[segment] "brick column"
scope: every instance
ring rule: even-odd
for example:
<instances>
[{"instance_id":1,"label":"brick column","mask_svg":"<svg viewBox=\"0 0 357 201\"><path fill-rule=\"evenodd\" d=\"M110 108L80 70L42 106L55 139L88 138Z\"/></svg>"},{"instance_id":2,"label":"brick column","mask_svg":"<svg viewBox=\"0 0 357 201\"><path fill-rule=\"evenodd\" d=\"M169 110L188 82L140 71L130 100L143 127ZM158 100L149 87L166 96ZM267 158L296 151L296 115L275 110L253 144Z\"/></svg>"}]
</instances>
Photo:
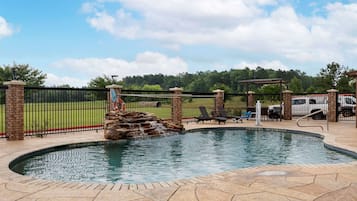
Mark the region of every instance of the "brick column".
<instances>
[{"instance_id":1,"label":"brick column","mask_svg":"<svg viewBox=\"0 0 357 201\"><path fill-rule=\"evenodd\" d=\"M256 105L255 100L255 92L252 91L248 91L247 104L248 107L255 107L255 103Z\"/></svg>"},{"instance_id":2,"label":"brick column","mask_svg":"<svg viewBox=\"0 0 357 201\"><path fill-rule=\"evenodd\" d=\"M25 82L21 81L14 80L12 81L6 82L3 84L8 86L8 89L6 91L6 115L5 119L6 129L6 134L8 138L8 140L23 140L24 138L24 88Z\"/></svg>"},{"instance_id":3,"label":"brick column","mask_svg":"<svg viewBox=\"0 0 357 201\"><path fill-rule=\"evenodd\" d=\"M224 90L217 89L217 90L212 91L217 94L215 96L215 100L214 113L215 111L216 115L219 110L218 108L224 108Z\"/></svg>"},{"instance_id":4,"label":"brick column","mask_svg":"<svg viewBox=\"0 0 357 201\"><path fill-rule=\"evenodd\" d=\"M111 111L118 110L114 108L118 107L118 97L119 97L121 93L122 87L121 85L113 85L115 84L106 86L107 89L109 89L109 92L107 94L107 98L108 102L107 111ZM114 102L113 99L114 98L116 97L113 97L113 95L110 90L113 90L115 91L117 97L116 98Z\"/></svg>"},{"instance_id":5,"label":"brick column","mask_svg":"<svg viewBox=\"0 0 357 201\"><path fill-rule=\"evenodd\" d=\"M357 97L357 71L351 71L353 72L349 72L348 75L348 76L356 78L355 79L355 93L356 91L355 97ZM356 129L357 127L357 118L356 119ZM356 116L357 117L357 113Z\"/></svg>"},{"instance_id":6,"label":"brick column","mask_svg":"<svg viewBox=\"0 0 357 201\"><path fill-rule=\"evenodd\" d=\"M292 120L292 94L293 92L289 90L285 90L284 92L283 90L283 102L284 104L283 109L284 113L283 118L285 120Z\"/></svg>"},{"instance_id":7,"label":"brick column","mask_svg":"<svg viewBox=\"0 0 357 201\"><path fill-rule=\"evenodd\" d=\"M337 122L337 113L338 115L337 106L337 102L338 90L332 89L328 90L327 89L328 95L328 121L331 122Z\"/></svg>"},{"instance_id":8,"label":"brick column","mask_svg":"<svg viewBox=\"0 0 357 201\"><path fill-rule=\"evenodd\" d=\"M184 89L176 87L174 88L170 88L169 90L173 92L172 104L171 113L171 118L174 124L182 126L182 99L181 95L183 90Z\"/></svg>"}]
</instances>

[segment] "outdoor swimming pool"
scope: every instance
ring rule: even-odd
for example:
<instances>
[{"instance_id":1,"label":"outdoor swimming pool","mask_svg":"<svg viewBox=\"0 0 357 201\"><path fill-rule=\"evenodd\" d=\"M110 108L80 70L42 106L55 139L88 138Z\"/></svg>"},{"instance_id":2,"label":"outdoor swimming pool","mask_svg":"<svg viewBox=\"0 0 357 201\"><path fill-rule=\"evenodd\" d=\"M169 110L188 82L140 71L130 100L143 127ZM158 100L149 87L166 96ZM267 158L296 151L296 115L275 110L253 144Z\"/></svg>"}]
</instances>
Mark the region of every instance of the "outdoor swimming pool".
<instances>
[{"instance_id":1,"label":"outdoor swimming pool","mask_svg":"<svg viewBox=\"0 0 357 201\"><path fill-rule=\"evenodd\" d=\"M116 142L61 146L26 155L12 162L9 167L14 171L21 174L51 180L86 182L140 183L166 181L216 173L239 168L258 166L270 164L318 164L350 162L356 160L351 157L325 148L321 139L315 137L274 130L230 129L201 129L182 134L151 138L132 140L124 140Z\"/></svg>"}]
</instances>

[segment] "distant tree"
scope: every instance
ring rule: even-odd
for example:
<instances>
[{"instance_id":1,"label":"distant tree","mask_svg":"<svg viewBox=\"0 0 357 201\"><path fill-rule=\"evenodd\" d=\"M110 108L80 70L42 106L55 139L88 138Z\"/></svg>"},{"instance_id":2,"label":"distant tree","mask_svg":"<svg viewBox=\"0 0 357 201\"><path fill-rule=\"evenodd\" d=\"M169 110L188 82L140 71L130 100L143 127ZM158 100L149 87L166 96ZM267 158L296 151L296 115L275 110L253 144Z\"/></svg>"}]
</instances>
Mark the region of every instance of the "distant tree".
<instances>
[{"instance_id":1,"label":"distant tree","mask_svg":"<svg viewBox=\"0 0 357 201\"><path fill-rule=\"evenodd\" d=\"M5 81L16 80L21 80L25 82L27 86L43 86L44 83L47 76L46 74L42 73L42 71L35 69L30 67L29 64L18 64L14 63L13 65L8 65L0 66L0 81L2 86Z\"/></svg>"},{"instance_id":2,"label":"distant tree","mask_svg":"<svg viewBox=\"0 0 357 201\"><path fill-rule=\"evenodd\" d=\"M346 68L335 62L331 62L333 63L327 64L326 68L321 69L319 74L317 78L318 80L317 85L321 90L336 89L337 87L338 82L346 70Z\"/></svg>"},{"instance_id":3,"label":"distant tree","mask_svg":"<svg viewBox=\"0 0 357 201\"><path fill-rule=\"evenodd\" d=\"M108 76L104 75L105 76L97 77L95 78L90 81L88 85L89 88L104 88L109 85L115 84L119 85L123 83L118 81L117 81L112 78Z\"/></svg>"},{"instance_id":4,"label":"distant tree","mask_svg":"<svg viewBox=\"0 0 357 201\"><path fill-rule=\"evenodd\" d=\"M155 91L161 91L162 90L161 86L157 84L153 85L145 84L142 88L142 90Z\"/></svg>"},{"instance_id":5,"label":"distant tree","mask_svg":"<svg viewBox=\"0 0 357 201\"><path fill-rule=\"evenodd\" d=\"M296 77L293 77L290 82L289 87L289 89L295 93L302 93L303 91L302 85L302 81Z\"/></svg>"},{"instance_id":6,"label":"distant tree","mask_svg":"<svg viewBox=\"0 0 357 201\"><path fill-rule=\"evenodd\" d=\"M308 87L305 91L307 93L313 93L317 92L316 88L312 86Z\"/></svg>"},{"instance_id":7,"label":"distant tree","mask_svg":"<svg viewBox=\"0 0 357 201\"><path fill-rule=\"evenodd\" d=\"M278 84L268 84L261 86L260 89L257 90L257 93L264 94L280 94L281 90L280 85Z\"/></svg>"},{"instance_id":8,"label":"distant tree","mask_svg":"<svg viewBox=\"0 0 357 201\"><path fill-rule=\"evenodd\" d=\"M202 77L198 76L198 78L194 80L186 87L188 91L201 92L209 92L209 89L210 87L205 80L204 77Z\"/></svg>"},{"instance_id":9,"label":"distant tree","mask_svg":"<svg viewBox=\"0 0 357 201\"><path fill-rule=\"evenodd\" d=\"M211 92L218 89L224 90L225 95L226 94L234 92L233 91L230 87L226 85L221 83L216 83L218 84L215 84L211 87L209 91Z\"/></svg>"},{"instance_id":10,"label":"distant tree","mask_svg":"<svg viewBox=\"0 0 357 201\"><path fill-rule=\"evenodd\" d=\"M350 93L354 92L355 87L352 82L353 78L352 78L347 75L347 71L345 71L340 77L340 78L337 83L337 90L341 93Z\"/></svg>"}]
</instances>

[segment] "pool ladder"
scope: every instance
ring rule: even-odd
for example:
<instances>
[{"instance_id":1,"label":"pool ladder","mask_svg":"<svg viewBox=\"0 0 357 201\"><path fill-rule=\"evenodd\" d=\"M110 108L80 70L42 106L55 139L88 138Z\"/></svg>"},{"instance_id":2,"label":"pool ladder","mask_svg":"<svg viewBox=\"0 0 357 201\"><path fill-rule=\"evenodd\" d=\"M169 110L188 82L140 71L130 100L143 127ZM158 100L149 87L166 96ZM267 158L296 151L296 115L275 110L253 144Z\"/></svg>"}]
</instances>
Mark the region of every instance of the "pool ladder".
<instances>
[{"instance_id":1,"label":"pool ladder","mask_svg":"<svg viewBox=\"0 0 357 201\"><path fill-rule=\"evenodd\" d=\"M301 120L317 114L324 111L324 110L321 109L316 111L312 113L311 113L299 118L299 119L296 120L297 126L300 127L318 127L322 129L323 132L324 130L324 129L323 125L301 125L300 122ZM327 132L329 130L328 117L328 112L326 112L326 128Z\"/></svg>"}]
</instances>

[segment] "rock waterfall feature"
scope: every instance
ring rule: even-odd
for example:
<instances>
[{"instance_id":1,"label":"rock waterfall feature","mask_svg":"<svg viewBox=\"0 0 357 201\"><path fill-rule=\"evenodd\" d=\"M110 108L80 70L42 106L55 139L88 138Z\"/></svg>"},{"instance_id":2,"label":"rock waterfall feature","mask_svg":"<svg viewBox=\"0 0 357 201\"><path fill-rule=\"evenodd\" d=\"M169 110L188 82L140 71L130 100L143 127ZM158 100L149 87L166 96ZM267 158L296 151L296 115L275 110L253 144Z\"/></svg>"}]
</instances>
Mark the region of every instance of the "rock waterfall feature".
<instances>
[{"instance_id":1,"label":"rock waterfall feature","mask_svg":"<svg viewBox=\"0 0 357 201\"><path fill-rule=\"evenodd\" d=\"M163 135L172 132L179 132L183 130L183 125L176 125L168 121L161 120L152 114L141 112L114 111L111 111L106 114L105 118L104 127L104 136L106 139L117 140L121 139L134 138L148 136L154 136Z\"/></svg>"}]
</instances>

